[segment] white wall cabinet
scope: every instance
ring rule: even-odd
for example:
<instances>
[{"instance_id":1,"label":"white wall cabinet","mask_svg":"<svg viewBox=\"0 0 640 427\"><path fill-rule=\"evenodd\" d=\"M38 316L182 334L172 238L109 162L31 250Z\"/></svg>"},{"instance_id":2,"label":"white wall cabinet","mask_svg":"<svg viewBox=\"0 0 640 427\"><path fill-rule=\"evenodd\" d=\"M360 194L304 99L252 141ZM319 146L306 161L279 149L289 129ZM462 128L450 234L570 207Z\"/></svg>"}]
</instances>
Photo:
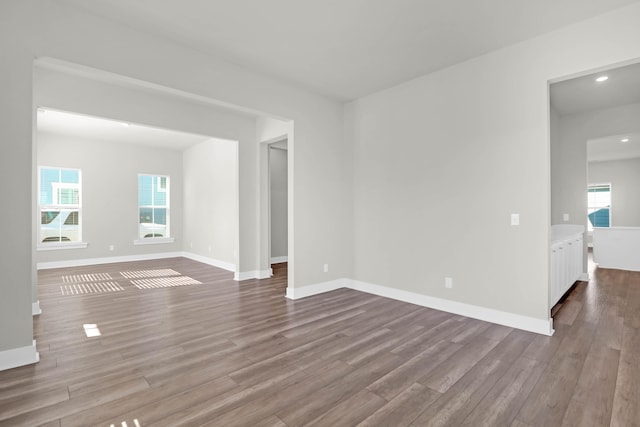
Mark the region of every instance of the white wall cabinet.
<instances>
[{"instance_id":1,"label":"white wall cabinet","mask_svg":"<svg viewBox=\"0 0 640 427\"><path fill-rule=\"evenodd\" d=\"M568 225L556 225L552 226L550 249L550 288L549 292L550 304L551 309L569 289L581 276L583 272L583 240L584 226L567 224Z\"/></svg>"}]
</instances>

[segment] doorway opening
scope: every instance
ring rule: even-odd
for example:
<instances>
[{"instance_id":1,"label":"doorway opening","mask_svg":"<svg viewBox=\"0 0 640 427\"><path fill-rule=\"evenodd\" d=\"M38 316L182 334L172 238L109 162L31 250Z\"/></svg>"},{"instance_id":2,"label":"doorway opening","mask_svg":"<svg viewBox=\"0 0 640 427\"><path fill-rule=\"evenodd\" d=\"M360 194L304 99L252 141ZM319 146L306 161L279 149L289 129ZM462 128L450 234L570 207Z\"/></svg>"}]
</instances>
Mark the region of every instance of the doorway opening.
<instances>
[{"instance_id":1,"label":"doorway opening","mask_svg":"<svg viewBox=\"0 0 640 427\"><path fill-rule=\"evenodd\" d=\"M580 272L577 276L565 277L568 287L576 281L589 281L589 248L593 247L593 260L598 263L598 248L594 247L592 230L620 227L640 227L640 194L637 190L640 185L640 123L636 120L640 113L640 64L637 60L582 73L550 83L550 128L551 194L550 216L552 229L573 226L580 227L583 242L581 246ZM607 184L607 200L595 200L594 195L604 194L603 182ZM555 273L552 259L550 273L550 295ZM550 300L550 311L555 303Z\"/></svg>"}]
</instances>

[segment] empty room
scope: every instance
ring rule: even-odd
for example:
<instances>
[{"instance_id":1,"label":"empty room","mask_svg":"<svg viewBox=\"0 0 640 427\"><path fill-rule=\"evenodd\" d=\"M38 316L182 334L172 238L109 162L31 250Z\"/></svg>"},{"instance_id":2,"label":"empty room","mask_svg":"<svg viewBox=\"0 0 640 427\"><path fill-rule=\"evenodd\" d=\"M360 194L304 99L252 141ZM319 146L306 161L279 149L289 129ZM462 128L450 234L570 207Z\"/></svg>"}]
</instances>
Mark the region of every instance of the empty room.
<instances>
[{"instance_id":1,"label":"empty room","mask_svg":"<svg viewBox=\"0 0 640 427\"><path fill-rule=\"evenodd\" d=\"M637 197L640 87L640 1L623 0L339 1L10 0L0 3L0 191L4 229L0 249L0 426L517 426L635 426L640 421L640 222Z\"/></svg>"}]
</instances>

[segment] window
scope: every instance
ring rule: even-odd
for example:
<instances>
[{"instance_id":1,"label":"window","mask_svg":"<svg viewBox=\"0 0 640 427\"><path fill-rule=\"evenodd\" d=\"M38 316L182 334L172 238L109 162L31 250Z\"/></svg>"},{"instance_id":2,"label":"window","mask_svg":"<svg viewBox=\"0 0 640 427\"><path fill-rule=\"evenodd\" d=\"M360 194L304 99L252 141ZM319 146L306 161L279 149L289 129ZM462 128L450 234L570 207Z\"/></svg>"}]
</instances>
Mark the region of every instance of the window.
<instances>
[{"instance_id":1,"label":"window","mask_svg":"<svg viewBox=\"0 0 640 427\"><path fill-rule=\"evenodd\" d=\"M81 171L77 169L54 168L48 167L39 167L39 181L38 195L40 221L38 233L38 244L46 244L68 242L81 242Z\"/></svg>"},{"instance_id":2,"label":"window","mask_svg":"<svg viewBox=\"0 0 640 427\"><path fill-rule=\"evenodd\" d=\"M588 186L588 213L588 230L592 232L594 227L610 227L611 205L611 184L597 184Z\"/></svg>"},{"instance_id":3,"label":"window","mask_svg":"<svg viewBox=\"0 0 640 427\"><path fill-rule=\"evenodd\" d=\"M168 176L162 176L146 175L140 174L138 177L138 200L139 222L139 239L146 239L166 238L170 237L169 204L170 185Z\"/></svg>"}]
</instances>

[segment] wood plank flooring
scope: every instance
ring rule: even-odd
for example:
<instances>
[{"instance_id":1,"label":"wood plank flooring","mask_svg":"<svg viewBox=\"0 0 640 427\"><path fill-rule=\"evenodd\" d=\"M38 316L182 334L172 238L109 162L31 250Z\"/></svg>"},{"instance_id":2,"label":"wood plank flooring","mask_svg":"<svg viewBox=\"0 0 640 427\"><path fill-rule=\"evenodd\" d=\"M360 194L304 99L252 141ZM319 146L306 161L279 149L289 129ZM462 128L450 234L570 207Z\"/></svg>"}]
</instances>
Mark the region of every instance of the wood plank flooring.
<instances>
[{"instance_id":1,"label":"wood plank flooring","mask_svg":"<svg viewBox=\"0 0 640 427\"><path fill-rule=\"evenodd\" d=\"M341 426L640 426L640 273L594 269L590 283L578 283L555 316L556 335L547 337L345 289L296 301L285 300L286 264L275 265L273 279L234 282L231 273L182 258L42 271L39 275L40 302L44 313L33 321L41 363L0 372L0 426ZM83 325L97 326L101 336L87 338ZM133 284L139 275L154 287L140 289Z\"/></svg>"}]
</instances>

